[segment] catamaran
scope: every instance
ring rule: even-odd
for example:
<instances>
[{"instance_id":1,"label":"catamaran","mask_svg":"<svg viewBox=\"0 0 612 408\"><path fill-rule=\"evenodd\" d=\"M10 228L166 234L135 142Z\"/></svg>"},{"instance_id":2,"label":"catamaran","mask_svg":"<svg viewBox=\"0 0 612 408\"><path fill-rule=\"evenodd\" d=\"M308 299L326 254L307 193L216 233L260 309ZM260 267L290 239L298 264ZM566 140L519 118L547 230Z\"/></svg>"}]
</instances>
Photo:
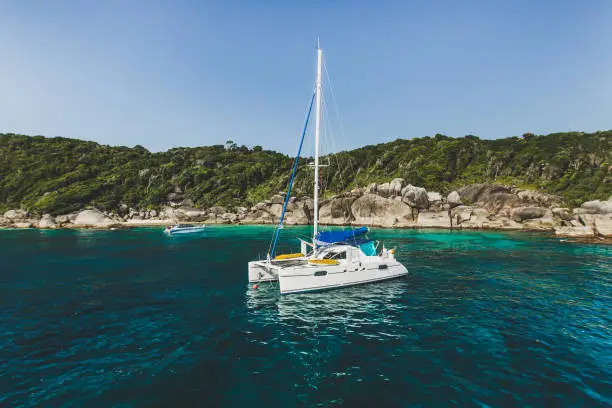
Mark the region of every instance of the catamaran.
<instances>
[{"instance_id":1,"label":"catamaran","mask_svg":"<svg viewBox=\"0 0 612 408\"><path fill-rule=\"evenodd\" d=\"M339 231L319 231L319 145L321 118L322 68L322 50L317 46L317 70L315 90L312 96L288 188L279 223L275 230L270 251L265 260L248 262L248 282L256 284L261 282L278 281L281 294L286 294L325 290L392 279L409 274L407 268L395 259L395 249L387 249L383 246L380 254L373 240L367 239L368 227ZM284 218L312 108L314 101L316 110L315 127L314 183L314 202L313 233L311 242L301 239L301 253L275 255L275 251L280 231L283 227Z\"/></svg>"}]
</instances>

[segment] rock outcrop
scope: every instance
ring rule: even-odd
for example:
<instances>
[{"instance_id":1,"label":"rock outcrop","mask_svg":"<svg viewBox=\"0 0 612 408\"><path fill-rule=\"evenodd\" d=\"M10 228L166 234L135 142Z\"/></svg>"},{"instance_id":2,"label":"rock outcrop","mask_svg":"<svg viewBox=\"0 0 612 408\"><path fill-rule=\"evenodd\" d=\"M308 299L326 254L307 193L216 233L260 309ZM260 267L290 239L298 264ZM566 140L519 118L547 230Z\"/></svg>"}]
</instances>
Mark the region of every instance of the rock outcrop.
<instances>
[{"instance_id":1,"label":"rock outcrop","mask_svg":"<svg viewBox=\"0 0 612 408\"><path fill-rule=\"evenodd\" d=\"M612 238L612 214L606 214L604 215L598 215L594 220L593 224L595 232L597 235L608 238Z\"/></svg>"},{"instance_id":2,"label":"rock outcrop","mask_svg":"<svg viewBox=\"0 0 612 408\"><path fill-rule=\"evenodd\" d=\"M460 196L457 191L452 191L447 197L447 202L451 208L462 205L463 203Z\"/></svg>"},{"instance_id":3,"label":"rock outcrop","mask_svg":"<svg viewBox=\"0 0 612 408\"><path fill-rule=\"evenodd\" d=\"M541 207L555 207L562 201L560 197L553 195L543 193L538 191L530 190L516 189L512 189L512 192L517 195L519 199L523 202L534 204Z\"/></svg>"},{"instance_id":4,"label":"rock outcrop","mask_svg":"<svg viewBox=\"0 0 612 408\"><path fill-rule=\"evenodd\" d=\"M411 208L403 203L398 197L392 198L386 198L373 194L368 193L356 199L351 206L352 213L354 217L353 224L392 227L390 226L402 227L414 224Z\"/></svg>"},{"instance_id":5,"label":"rock outcrop","mask_svg":"<svg viewBox=\"0 0 612 408\"><path fill-rule=\"evenodd\" d=\"M78 215L78 213L69 213L71 214L60 215L56 217L55 218L56 223L61 226L74 222Z\"/></svg>"},{"instance_id":6,"label":"rock outcrop","mask_svg":"<svg viewBox=\"0 0 612 408\"><path fill-rule=\"evenodd\" d=\"M540 208L544 211L536 210L528 210L524 215L519 222L516 218L515 220L523 225L525 229L534 230L546 230L551 231L560 224L560 220L555 218L551 210L547 208ZM524 207L527 208L539 208L541 207ZM525 218L525 216L530 217L532 218ZM540 216L533 216L537 214Z\"/></svg>"},{"instance_id":7,"label":"rock outcrop","mask_svg":"<svg viewBox=\"0 0 612 408\"><path fill-rule=\"evenodd\" d=\"M178 222L189 222L202 221L209 217L209 211L194 208L185 206L177 207L169 206L165 206L159 213L159 218L166 219ZM133 215L129 218L133 219L137 216ZM144 218L139 215L138 217ZM217 214L213 212L212 214Z\"/></svg>"},{"instance_id":8,"label":"rock outcrop","mask_svg":"<svg viewBox=\"0 0 612 408\"><path fill-rule=\"evenodd\" d=\"M56 220L49 214L44 214L38 223L38 228L44 229L51 228L56 228L57 226Z\"/></svg>"},{"instance_id":9,"label":"rock outcrop","mask_svg":"<svg viewBox=\"0 0 612 408\"><path fill-rule=\"evenodd\" d=\"M33 223L31 222L27 222L27 221L25 222L15 222L14 225L15 228L31 228L33 227Z\"/></svg>"},{"instance_id":10,"label":"rock outcrop","mask_svg":"<svg viewBox=\"0 0 612 408\"><path fill-rule=\"evenodd\" d=\"M473 213L475 208L470 206L466 206L460 205L450 210L450 218L452 226L460 226L463 224L472 220ZM486 213L488 217L488 212L486 212Z\"/></svg>"},{"instance_id":11,"label":"rock outcrop","mask_svg":"<svg viewBox=\"0 0 612 408\"><path fill-rule=\"evenodd\" d=\"M521 200L517 195L512 193L510 188L505 186L492 184L472 184L461 188L457 191L463 203L469 204L473 204L486 209L492 213L497 213L501 211L521 206Z\"/></svg>"},{"instance_id":12,"label":"rock outcrop","mask_svg":"<svg viewBox=\"0 0 612 408\"><path fill-rule=\"evenodd\" d=\"M334 199L325 201L320 207L319 212L319 219L321 223L334 225L349 224L355 220L355 217L353 213L352 207L358 196L351 194L347 194L334 197Z\"/></svg>"},{"instance_id":13,"label":"rock outcrop","mask_svg":"<svg viewBox=\"0 0 612 408\"><path fill-rule=\"evenodd\" d=\"M403 186L404 180L395 179L388 183L371 184L365 189L355 189L349 193L345 193L320 202L319 219L322 224L335 225L345 225L349 224L391 227L516 229L541 230L551 230L562 225L562 219L554 214L549 208L541 207L541 203L558 203L557 198L541 193L527 193L523 190L515 190L504 186L479 184L462 188L463 199L458 191L451 192L446 198L436 192L428 192L424 189L410 184ZM237 217L243 223L276 223L280 215L280 205L271 200L255 205L247 215ZM302 206L298 199L292 199L287 209L285 224L302 224L312 221L312 200L309 207ZM473 205L463 205L463 201L473 201Z\"/></svg>"},{"instance_id":14,"label":"rock outcrop","mask_svg":"<svg viewBox=\"0 0 612 408\"><path fill-rule=\"evenodd\" d=\"M447 213L441 212L422 212L418 214L417 226L425 228L451 228L451 221Z\"/></svg>"},{"instance_id":15,"label":"rock outcrop","mask_svg":"<svg viewBox=\"0 0 612 408\"><path fill-rule=\"evenodd\" d=\"M336 225L363 225L389 227L529 230L554 231L558 236L612 238L612 197L606 201L598 200L588 201L573 210L563 207L559 197L539 192L492 184L478 184L468 185L451 192L446 196L411 184L406 184L404 179L396 178L387 183L378 184L372 183L366 188L358 188L321 201L319 208L319 220L321 224ZM277 224L281 216L286 193L279 192L267 200L250 207L227 208L216 206L206 209L195 208L189 200L183 198L183 191L176 188L168 205L158 210L131 208L121 203L115 211L104 213L96 209L90 209L75 213L56 216L45 214L38 220L23 209L7 210L0 218L0 226L52 228L71 226L82 227L106 227L122 222L131 225L143 225L178 222L201 222L215 224ZM289 197L284 220L285 225L312 224L314 209L312 197Z\"/></svg>"},{"instance_id":16,"label":"rock outcrop","mask_svg":"<svg viewBox=\"0 0 612 408\"><path fill-rule=\"evenodd\" d=\"M117 223L97 209L89 209L79 212L74 221L74 226L93 227L107 227L111 225Z\"/></svg>"},{"instance_id":17,"label":"rock outcrop","mask_svg":"<svg viewBox=\"0 0 612 408\"><path fill-rule=\"evenodd\" d=\"M555 235L559 236L568 237L594 237L595 233L592 227L586 226L562 226L555 229Z\"/></svg>"},{"instance_id":18,"label":"rock outcrop","mask_svg":"<svg viewBox=\"0 0 612 408\"><path fill-rule=\"evenodd\" d=\"M410 184L402 189L402 201L411 207L421 210L429 208L429 200L427 192L424 188L420 187L415 187Z\"/></svg>"},{"instance_id":19,"label":"rock outcrop","mask_svg":"<svg viewBox=\"0 0 612 408\"><path fill-rule=\"evenodd\" d=\"M432 211L441 211L445 209L449 209L450 207L451 206L445 204L443 198L441 194L437 192L427 192L427 194L429 205L429 210Z\"/></svg>"},{"instance_id":20,"label":"rock outcrop","mask_svg":"<svg viewBox=\"0 0 612 408\"><path fill-rule=\"evenodd\" d=\"M571 213L569 209L567 208L562 208L556 207L551 210L554 216L555 216L563 220L570 220L571 218Z\"/></svg>"},{"instance_id":21,"label":"rock outcrop","mask_svg":"<svg viewBox=\"0 0 612 408\"><path fill-rule=\"evenodd\" d=\"M518 207L511 212L513 219L517 222L521 222L525 220L530 220L543 217L547 213L547 209L539 207Z\"/></svg>"},{"instance_id":22,"label":"rock outcrop","mask_svg":"<svg viewBox=\"0 0 612 408\"><path fill-rule=\"evenodd\" d=\"M427 194L428 200L430 204L435 202L442 201L443 199L441 194L437 192L427 192Z\"/></svg>"},{"instance_id":23,"label":"rock outcrop","mask_svg":"<svg viewBox=\"0 0 612 408\"><path fill-rule=\"evenodd\" d=\"M574 212L578 214L608 214L612 213L612 201L608 200L608 201L593 200L595 201L588 201L584 203L577 210L576 208Z\"/></svg>"},{"instance_id":24,"label":"rock outcrop","mask_svg":"<svg viewBox=\"0 0 612 408\"><path fill-rule=\"evenodd\" d=\"M24 210L20 209L12 209L14 210L9 210L4 213L3 216L6 219L10 221L15 222L26 220L28 217L28 212Z\"/></svg>"},{"instance_id":25,"label":"rock outcrop","mask_svg":"<svg viewBox=\"0 0 612 408\"><path fill-rule=\"evenodd\" d=\"M396 178L387 183L381 184L374 188L369 190L371 193L375 193L385 198L394 197L402 194L402 191L404 183L404 179L400 178ZM376 186L376 184L372 185Z\"/></svg>"},{"instance_id":26,"label":"rock outcrop","mask_svg":"<svg viewBox=\"0 0 612 408\"><path fill-rule=\"evenodd\" d=\"M584 202L580 207L573 210L572 215L569 215L569 210L556 208L552 210L553 213L564 220L565 224L559 227L555 228L555 234L560 236L579 237L591 237L595 236L605 238L612 238L612 197L606 201L596 200Z\"/></svg>"}]
</instances>

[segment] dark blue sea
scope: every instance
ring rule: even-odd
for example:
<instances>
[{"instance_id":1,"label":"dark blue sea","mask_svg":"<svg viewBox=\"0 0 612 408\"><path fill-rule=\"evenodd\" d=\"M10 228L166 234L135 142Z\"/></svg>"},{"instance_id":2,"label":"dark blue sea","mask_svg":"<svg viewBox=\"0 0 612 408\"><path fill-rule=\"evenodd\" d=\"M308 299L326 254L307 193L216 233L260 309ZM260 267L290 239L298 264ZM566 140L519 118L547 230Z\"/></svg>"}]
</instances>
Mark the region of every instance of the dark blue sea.
<instances>
[{"instance_id":1,"label":"dark blue sea","mask_svg":"<svg viewBox=\"0 0 612 408\"><path fill-rule=\"evenodd\" d=\"M409 277L382 283L311 294L279 296L276 284L263 284L255 291L247 283L246 262L266 253L273 227L216 227L200 237L168 238L157 228L108 231L68 230L0 230L0 407L298 407L302 406L399 407L459 406L464 407L612 407L612 246L574 243L539 234L400 230L375 230L369 236L397 248L397 257L410 269ZM297 250L296 234L308 235L307 228L283 229L283 250Z\"/></svg>"}]
</instances>

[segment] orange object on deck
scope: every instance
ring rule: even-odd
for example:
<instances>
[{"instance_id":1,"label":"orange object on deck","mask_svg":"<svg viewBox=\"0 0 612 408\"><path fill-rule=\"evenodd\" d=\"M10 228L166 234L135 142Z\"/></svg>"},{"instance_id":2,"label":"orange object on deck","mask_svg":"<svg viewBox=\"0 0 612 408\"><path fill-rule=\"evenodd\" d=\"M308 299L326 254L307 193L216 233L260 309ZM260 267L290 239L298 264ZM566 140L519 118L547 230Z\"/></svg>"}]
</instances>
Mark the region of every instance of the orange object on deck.
<instances>
[{"instance_id":1,"label":"orange object on deck","mask_svg":"<svg viewBox=\"0 0 612 408\"><path fill-rule=\"evenodd\" d=\"M292 259L297 258L304 257L304 254L300 253L293 253L291 254L283 254L279 255L274 258L276 260L281 260Z\"/></svg>"},{"instance_id":2,"label":"orange object on deck","mask_svg":"<svg viewBox=\"0 0 612 408\"><path fill-rule=\"evenodd\" d=\"M319 265L335 265L339 264L339 261L338 260L330 259L312 259L308 261L309 263Z\"/></svg>"}]
</instances>

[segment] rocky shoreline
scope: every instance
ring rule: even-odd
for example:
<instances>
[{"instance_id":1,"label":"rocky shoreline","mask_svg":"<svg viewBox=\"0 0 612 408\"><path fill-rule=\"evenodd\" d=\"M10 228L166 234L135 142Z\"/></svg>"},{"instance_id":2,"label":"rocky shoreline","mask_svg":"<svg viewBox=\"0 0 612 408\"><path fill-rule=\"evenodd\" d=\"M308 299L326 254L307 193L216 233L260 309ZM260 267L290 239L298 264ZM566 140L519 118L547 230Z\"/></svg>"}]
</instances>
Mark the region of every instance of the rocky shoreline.
<instances>
[{"instance_id":1,"label":"rocky shoreline","mask_svg":"<svg viewBox=\"0 0 612 408\"><path fill-rule=\"evenodd\" d=\"M320 223L326 225L361 225L391 228L427 228L535 231L551 232L558 236L600 242L612 242L612 196L606 201L599 200L589 201L571 210L565 207L560 197L535 191L494 184L471 184L450 192L447 196L408 184L402 179L397 178L383 184L372 184L365 188L360 188L322 200L319 207ZM178 222L201 222L209 224L275 224L279 222L284 200L284 193L276 194L269 200L256 204L250 208L240 207L229 209L217 206L206 209L194 208L191 202L178 193L171 193L168 204L158 210L135 209L122 204L114 211L104 212L94 208L54 217L48 214L37 217L22 209L9 210L0 217L0 227L52 229L57 228L114 228L169 225ZM311 197L291 197L288 202L285 225L302 225L311 223L314 205Z\"/></svg>"}]
</instances>

